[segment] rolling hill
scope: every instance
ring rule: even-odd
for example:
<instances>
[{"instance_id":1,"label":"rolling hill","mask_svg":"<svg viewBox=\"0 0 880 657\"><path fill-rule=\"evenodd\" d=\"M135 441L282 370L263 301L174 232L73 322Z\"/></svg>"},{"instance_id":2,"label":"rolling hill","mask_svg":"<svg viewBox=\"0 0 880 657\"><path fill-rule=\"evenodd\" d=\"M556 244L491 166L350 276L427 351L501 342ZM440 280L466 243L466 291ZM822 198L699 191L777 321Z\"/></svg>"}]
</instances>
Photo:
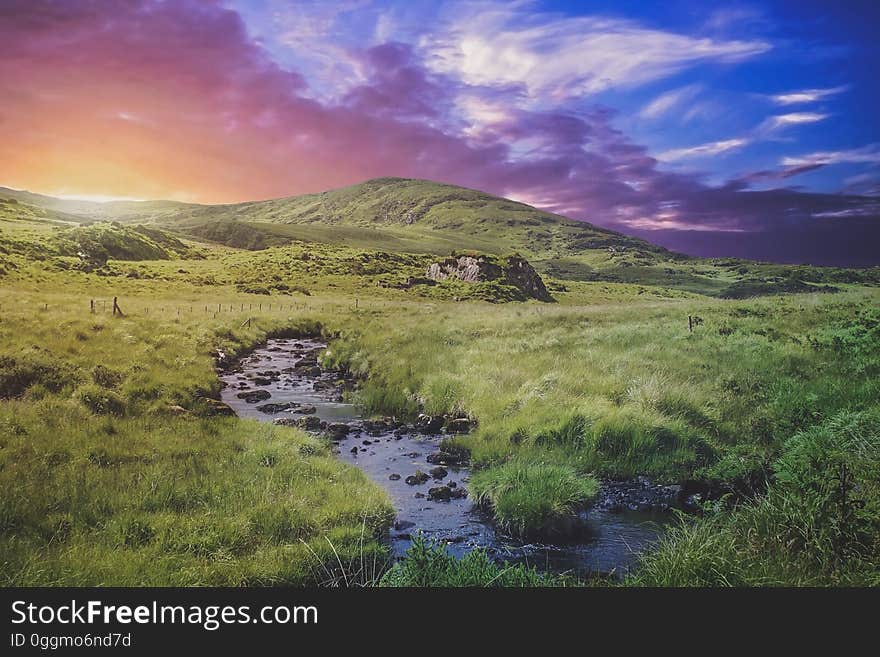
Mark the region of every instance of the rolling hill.
<instances>
[{"instance_id":1,"label":"rolling hill","mask_svg":"<svg viewBox=\"0 0 880 657\"><path fill-rule=\"evenodd\" d=\"M646 241L537 209L528 205L475 190L430 181L398 178L378 178L348 187L319 193L268 200L219 205L204 205L171 201L119 201L103 203L62 199L0 187L0 208L61 224L114 221L124 225L147 225L198 241L240 249L259 250L295 243L324 243L375 252L442 255L464 250L496 255L520 253L541 273L563 281L600 281L659 286L714 296L746 296L811 290L813 286L846 283L877 283L880 279L880 269L855 270L764 264L729 258L705 259L675 253Z\"/></svg>"},{"instance_id":2,"label":"rolling hill","mask_svg":"<svg viewBox=\"0 0 880 657\"><path fill-rule=\"evenodd\" d=\"M529 257L538 258L577 254L590 249L632 249L645 253L671 255L666 249L605 229L539 210L534 207L474 190L424 180L380 178L352 186L316 194L224 205L203 205L166 201L123 201L103 203L67 200L1 188L0 195L88 221L102 220L161 224L199 237L236 247L256 249L297 240L352 244L398 251L446 253L453 249L474 249L491 253L520 252Z\"/></svg>"}]
</instances>

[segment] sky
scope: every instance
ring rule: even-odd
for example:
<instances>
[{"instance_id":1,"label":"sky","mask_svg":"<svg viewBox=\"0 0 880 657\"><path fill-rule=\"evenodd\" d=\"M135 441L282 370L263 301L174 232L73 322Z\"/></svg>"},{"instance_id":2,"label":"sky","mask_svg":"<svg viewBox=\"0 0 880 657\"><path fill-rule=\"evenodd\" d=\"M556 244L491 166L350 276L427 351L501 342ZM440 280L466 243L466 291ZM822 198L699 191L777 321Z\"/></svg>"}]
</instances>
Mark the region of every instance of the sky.
<instances>
[{"instance_id":1,"label":"sky","mask_svg":"<svg viewBox=\"0 0 880 657\"><path fill-rule=\"evenodd\" d=\"M563 1L279 0L0 0L0 185L71 198L173 199L211 204L263 199L321 191L381 176L424 178L472 187L646 239L690 254L843 265L880 264L880 86L877 82L879 3L851 1L705 2L630 0Z\"/></svg>"}]
</instances>

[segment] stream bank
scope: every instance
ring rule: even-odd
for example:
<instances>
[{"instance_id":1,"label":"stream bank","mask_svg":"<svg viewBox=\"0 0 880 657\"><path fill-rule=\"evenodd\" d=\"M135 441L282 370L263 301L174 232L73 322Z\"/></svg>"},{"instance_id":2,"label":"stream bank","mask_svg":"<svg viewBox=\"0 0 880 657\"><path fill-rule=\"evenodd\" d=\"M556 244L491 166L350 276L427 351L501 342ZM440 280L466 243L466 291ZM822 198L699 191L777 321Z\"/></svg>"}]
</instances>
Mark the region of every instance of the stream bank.
<instances>
[{"instance_id":1,"label":"stream bank","mask_svg":"<svg viewBox=\"0 0 880 657\"><path fill-rule=\"evenodd\" d=\"M623 572L635 561L637 553L654 543L670 519L669 511L679 493L675 487L656 486L644 477L624 482L604 482L594 503L580 514L581 530L564 543L523 542L497 532L490 517L474 505L468 494L469 470L465 461L440 449L445 435L438 420L424 419L418 426L402 424L390 418L375 420L361 418L354 405L343 401L345 391L354 388L355 382L338 373L321 369L317 357L327 344L314 338L272 339L228 367L221 376L221 400L239 416L296 427L331 438L337 457L361 469L388 492L398 516L388 538L392 553L399 558L406 552L416 531L444 544L456 557L479 547L495 559L526 563L550 572L572 572L580 576Z\"/></svg>"}]
</instances>

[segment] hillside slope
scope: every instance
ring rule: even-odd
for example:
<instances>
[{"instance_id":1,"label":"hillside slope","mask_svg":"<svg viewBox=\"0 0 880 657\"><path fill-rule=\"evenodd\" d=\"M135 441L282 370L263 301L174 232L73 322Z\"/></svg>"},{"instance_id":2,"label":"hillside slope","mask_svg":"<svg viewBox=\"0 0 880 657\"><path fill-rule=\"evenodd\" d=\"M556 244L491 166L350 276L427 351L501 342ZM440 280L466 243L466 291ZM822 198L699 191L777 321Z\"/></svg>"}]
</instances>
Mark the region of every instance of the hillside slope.
<instances>
[{"instance_id":1,"label":"hillside slope","mask_svg":"<svg viewBox=\"0 0 880 657\"><path fill-rule=\"evenodd\" d=\"M200 241L253 251L299 243L337 245L377 253L445 255L468 250L498 256L520 253L543 275L566 281L599 281L663 287L714 296L746 297L801 291L835 291L829 284L878 284L880 269L857 270L775 265L729 258L711 259L691 257L673 252L643 240L536 209L528 205L475 190L430 181L398 178L378 178L347 187L309 195L223 205L204 205L167 201L122 201L103 203L59 199L32 193L0 188L0 202L63 221L95 222L116 221L125 225L148 224Z\"/></svg>"},{"instance_id":2,"label":"hillside slope","mask_svg":"<svg viewBox=\"0 0 880 657\"><path fill-rule=\"evenodd\" d=\"M0 197L9 196L31 204L89 219L164 224L203 238L242 248L261 248L294 240L355 243L372 242L375 247L383 247L385 241L391 242L391 250L401 250L446 253L455 248L476 249L496 253L519 251L530 257L553 257L576 254L589 249L632 249L640 252L669 255L667 250L644 241L536 209L528 205L469 189L430 181L395 178L379 178L352 186L320 193L269 200L223 205L202 205L163 201L98 203L85 201L71 201L0 188Z\"/></svg>"}]
</instances>

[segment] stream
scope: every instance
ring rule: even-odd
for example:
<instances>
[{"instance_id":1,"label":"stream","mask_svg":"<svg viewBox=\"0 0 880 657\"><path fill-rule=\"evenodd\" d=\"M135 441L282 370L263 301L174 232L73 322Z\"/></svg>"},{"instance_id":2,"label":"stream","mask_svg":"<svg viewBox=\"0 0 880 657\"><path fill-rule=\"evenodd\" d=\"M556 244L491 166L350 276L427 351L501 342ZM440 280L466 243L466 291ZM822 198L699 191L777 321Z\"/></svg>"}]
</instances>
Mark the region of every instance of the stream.
<instances>
[{"instance_id":1,"label":"stream","mask_svg":"<svg viewBox=\"0 0 880 657\"><path fill-rule=\"evenodd\" d=\"M315 358L327 345L316 339L271 339L221 374L223 400L238 416L301 427L314 433L330 434L337 457L359 468L388 492L398 515L389 535L390 547L396 557L402 556L419 530L428 538L444 542L449 552L458 556L479 547L496 559L529 564L543 571L572 573L585 577L598 574L622 575L634 561L638 552L653 544L671 518L664 504L659 512L649 502L661 487L652 487L648 481L605 482L596 502L581 514L583 530L570 542L553 544L520 542L496 531L489 516L475 506L466 494L469 470L447 462L442 468L427 460L430 455L435 462L444 433L423 433L412 426L401 426L389 420L364 421L353 404L343 402L342 390L353 385L340 374L320 369ZM412 478L419 471L429 476L425 482L415 483ZM450 499L431 499L431 488L440 497Z\"/></svg>"}]
</instances>

